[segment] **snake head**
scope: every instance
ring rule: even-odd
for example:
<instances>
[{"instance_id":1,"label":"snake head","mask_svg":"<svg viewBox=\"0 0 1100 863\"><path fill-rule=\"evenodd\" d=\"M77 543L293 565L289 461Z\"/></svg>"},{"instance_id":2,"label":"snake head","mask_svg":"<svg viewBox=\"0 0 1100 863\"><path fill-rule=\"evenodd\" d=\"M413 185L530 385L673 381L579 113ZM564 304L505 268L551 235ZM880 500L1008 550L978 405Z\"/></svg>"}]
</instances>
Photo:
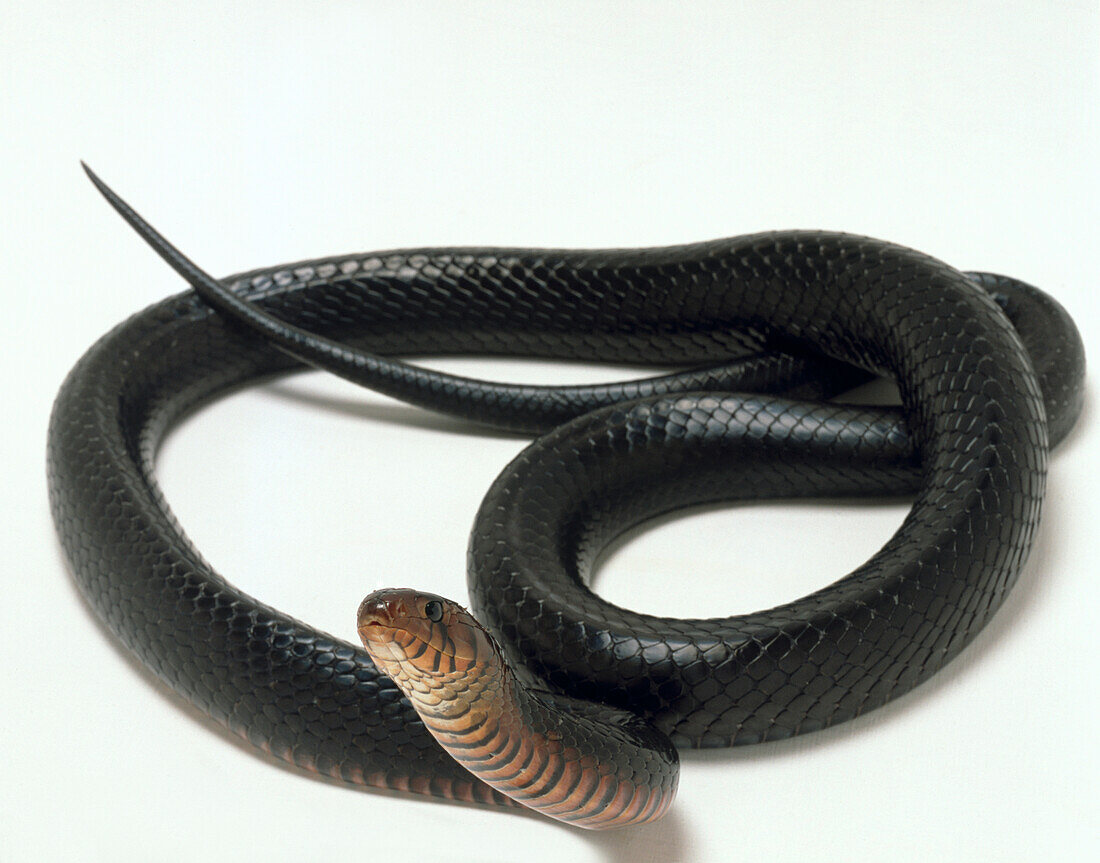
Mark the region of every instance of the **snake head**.
<instances>
[{"instance_id":1,"label":"snake head","mask_svg":"<svg viewBox=\"0 0 1100 863\"><path fill-rule=\"evenodd\" d=\"M376 665L397 684L418 710L443 715L463 709L470 699L481 695L489 684L500 679L504 666L499 649L494 640L465 608L443 597L408 589L384 589L369 594L359 606L357 626L364 647Z\"/></svg>"}]
</instances>

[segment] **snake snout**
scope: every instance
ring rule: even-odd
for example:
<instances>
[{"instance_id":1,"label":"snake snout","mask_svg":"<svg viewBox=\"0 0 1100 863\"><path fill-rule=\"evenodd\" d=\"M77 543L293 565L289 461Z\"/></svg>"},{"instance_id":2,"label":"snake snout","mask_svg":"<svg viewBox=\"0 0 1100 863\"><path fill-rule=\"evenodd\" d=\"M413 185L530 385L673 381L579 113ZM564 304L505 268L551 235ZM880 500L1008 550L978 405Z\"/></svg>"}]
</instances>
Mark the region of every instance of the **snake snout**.
<instances>
[{"instance_id":1,"label":"snake snout","mask_svg":"<svg viewBox=\"0 0 1100 863\"><path fill-rule=\"evenodd\" d=\"M418 609L418 599L421 595L409 589L395 589L391 588L371 592L360 604L357 617L357 627L362 638L374 640L388 640L395 629L406 629L418 619L422 617Z\"/></svg>"},{"instance_id":2,"label":"snake snout","mask_svg":"<svg viewBox=\"0 0 1100 863\"><path fill-rule=\"evenodd\" d=\"M393 596L392 592L382 591L375 591L367 596L360 604L357 615L357 627L362 638L370 638L375 639L394 627L396 618L406 615L406 610L399 597Z\"/></svg>"},{"instance_id":3,"label":"snake snout","mask_svg":"<svg viewBox=\"0 0 1100 863\"><path fill-rule=\"evenodd\" d=\"M357 619L360 626L383 621L381 620L390 618L387 606L384 600L372 594L365 598L359 606Z\"/></svg>"}]
</instances>

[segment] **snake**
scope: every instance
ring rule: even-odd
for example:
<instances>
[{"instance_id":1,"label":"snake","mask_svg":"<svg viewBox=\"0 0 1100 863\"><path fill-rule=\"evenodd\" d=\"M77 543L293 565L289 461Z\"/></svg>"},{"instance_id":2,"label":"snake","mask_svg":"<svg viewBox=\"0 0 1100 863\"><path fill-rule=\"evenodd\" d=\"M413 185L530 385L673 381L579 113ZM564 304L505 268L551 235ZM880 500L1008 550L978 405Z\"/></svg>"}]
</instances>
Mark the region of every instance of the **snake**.
<instances>
[{"instance_id":1,"label":"snake","mask_svg":"<svg viewBox=\"0 0 1100 863\"><path fill-rule=\"evenodd\" d=\"M1085 363L1082 341L1067 311L1039 289L1002 275L963 273L925 254L877 239L825 231L775 231L680 246L607 250L428 248L335 256L213 279L180 253L86 167L107 200L193 288L139 312L103 336L75 365L57 393L48 431L47 473L52 516L73 577L97 618L156 676L222 726L280 760L351 783L500 807L524 806L578 827L604 829L654 821L667 811L677 790L679 748L732 746L786 738L848 721L913 689L957 655L992 617L1017 579L1038 529L1050 446L1066 436L1081 411ZM239 591L200 555L172 514L154 478L157 446L180 418L234 389L308 366L320 367L416 405L537 437L499 474L475 517L468 548L469 607L410 588L378 590L362 601L356 621L362 648L323 633ZM805 597L760 612L705 619L674 619L634 612L603 601L587 582L608 543L656 516L704 503L847 495L910 495L912 507L894 536L867 563ZM463 378L408 363L400 357L466 354L611 362L683 369L637 380L573 387L540 387ZM896 382L900 407L848 405L841 394L877 376ZM690 574L669 573L669 590L680 590Z\"/></svg>"}]
</instances>

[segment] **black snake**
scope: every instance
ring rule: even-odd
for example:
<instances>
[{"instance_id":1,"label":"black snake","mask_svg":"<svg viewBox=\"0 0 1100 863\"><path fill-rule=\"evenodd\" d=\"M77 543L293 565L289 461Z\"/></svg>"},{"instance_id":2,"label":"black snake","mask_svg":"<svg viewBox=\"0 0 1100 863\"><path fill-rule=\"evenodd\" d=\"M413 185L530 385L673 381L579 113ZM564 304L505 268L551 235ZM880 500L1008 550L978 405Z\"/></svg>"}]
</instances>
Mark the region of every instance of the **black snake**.
<instances>
[{"instance_id":1,"label":"black snake","mask_svg":"<svg viewBox=\"0 0 1100 863\"><path fill-rule=\"evenodd\" d=\"M1084 364L1082 341L1064 310L1042 292L1005 277L961 273L935 259L886 242L836 233L788 230L669 248L598 251L424 249L344 256L257 270L203 287L203 273L164 243L158 248L224 315L191 291L156 304L108 332L75 366L57 396L49 432L49 487L54 521L77 582L102 621L160 678L217 720L281 759L346 780L482 802L507 802L441 750L402 694L362 651L243 595L205 563L173 519L152 477L156 449L168 427L186 412L236 386L300 366L300 358L411 402L508 428L543 433L499 476L478 513L468 549L472 612L496 636L521 682L549 690L545 698L618 716L624 708L679 746L725 746L782 738L847 720L913 688L959 652L998 608L1028 557L1044 492L1048 445L1064 436L1081 410ZM601 601L583 583L596 556L616 535L651 516L696 503L768 497L916 493L912 509L894 536L867 564L807 597L759 613L707 620L673 620L630 612ZM402 364L392 356L471 353L692 366L688 371L643 381L572 388L543 388L472 381ZM847 406L825 401L873 375L891 376L901 393L901 410ZM156 245L153 231L101 185L116 207Z\"/></svg>"}]
</instances>

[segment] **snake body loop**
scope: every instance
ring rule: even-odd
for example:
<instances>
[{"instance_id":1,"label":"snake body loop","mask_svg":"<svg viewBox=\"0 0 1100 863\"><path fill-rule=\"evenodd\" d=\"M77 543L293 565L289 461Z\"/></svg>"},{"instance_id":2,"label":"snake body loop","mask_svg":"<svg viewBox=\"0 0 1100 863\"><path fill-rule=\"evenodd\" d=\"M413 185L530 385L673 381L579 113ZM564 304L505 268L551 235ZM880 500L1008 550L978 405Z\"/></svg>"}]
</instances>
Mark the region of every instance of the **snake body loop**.
<instances>
[{"instance_id":1,"label":"snake body loop","mask_svg":"<svg viewBox=\"0 0 1100 863\"><path fill-rule=\"evenodd\" d=\"M223 283L233 298L298 330L258 334L216 313L191 291L156 304L107 333L75 366L58 394L49 431L49 486L54 521L78 585L103 622L159 677L218 721L280 759L350 781L472 801L509 803L441 750L398 687L362 651L247 597L210 568L177 526L153 479L156 445L178 417L231 388L300 366L277 339L296 339L299 354L414 402L514 428L548 430L507 468L485 498L471 537L468 569L473 612L497 638L520 683L547 688L546 699L620 716L625 708L682 746L718 746L781 738L849 719L913 688L961 650L997 609L1020 572L1035 534L1044 490L1048 441L1065 435L1080 411L1084 362L1081 340L1063 309L1039 291L1001 277L963 274L925 255L881 241L825 232L778 232L662 249L600 251L429 249L332 258L253 271ZM673 620L634 613L603 602L583 585L599 550L622 531L656 514L703 501L867 493L916 493L912 510L895 536L867 564L809 596L761 613L706 620ZM553 390L465 381L389 361L393 355L475 354L709 366L668 382ZM901 393L901 410L850 407L820 402L869 374L892 376Z\"/></svg>"}]
</instances>

